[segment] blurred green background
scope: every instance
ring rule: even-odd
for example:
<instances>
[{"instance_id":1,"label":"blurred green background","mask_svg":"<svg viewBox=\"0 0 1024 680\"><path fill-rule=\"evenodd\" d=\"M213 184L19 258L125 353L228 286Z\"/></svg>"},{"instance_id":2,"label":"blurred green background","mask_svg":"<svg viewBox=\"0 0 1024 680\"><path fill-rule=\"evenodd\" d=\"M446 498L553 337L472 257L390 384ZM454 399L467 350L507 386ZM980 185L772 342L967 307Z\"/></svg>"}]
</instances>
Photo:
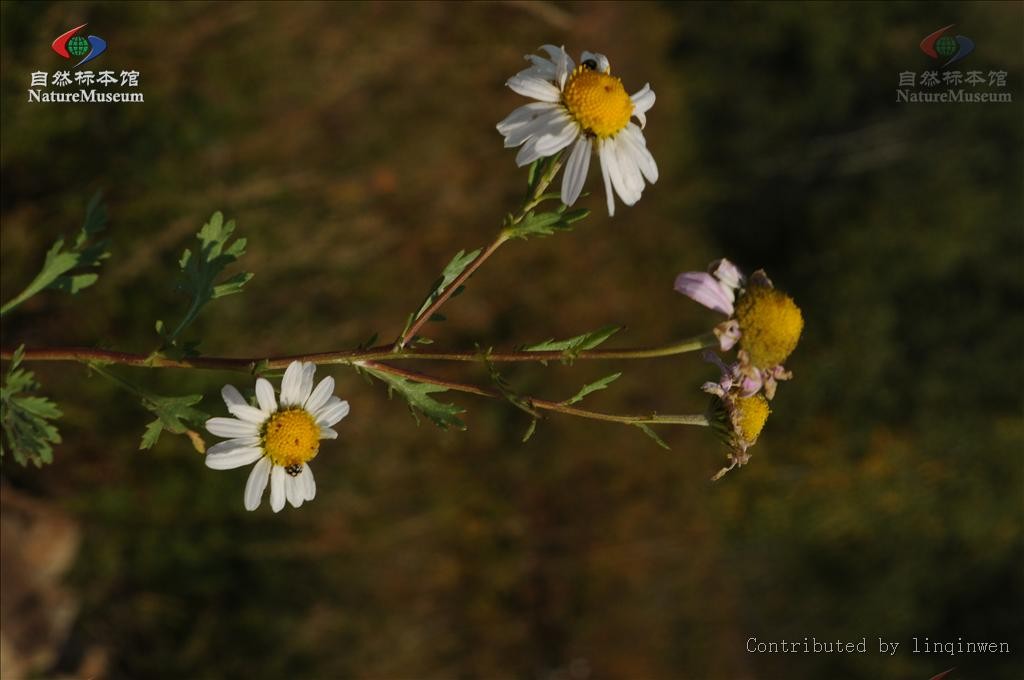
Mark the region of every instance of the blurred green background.
<instances>
[{"instance_id":1,"label":"blurred green background","mask_svg":"<svg viewBox=\"0 0 1024 680\"><path fill-rule=\"evenodd\" d=\"M403 406L346 369L330 370L353 411L314 464L320 495L302 510L244 512L241 498L247 471L211 472L183 438L166 435L149 453L136 450L148 414L134 401L74 364L33 364L47 392L66 411L54 465L39 471L3 461L3 489L41 499L74 519L83 540L66 579L78 612L52 658L31 677L72 676L97 657L100 678L926 678L955 666L954 678L1018 678L1022 672L1022 348L1024 13L1021 3L581 4L4 3L2 7L2 298L9 299L33 276L52 240L77 228L91 193L104 189L114 252L96 285L76 298L45 292L3 321L3 345L101 345L146 353L157 345L152 323L183 311L170 282L178 255L213 210L235 218L249 245L243 268L257 273L244 294L217 301L192 330L208 354L269 355L352 347L376 332L391 339L454 251L484 245L521 194L524 178L493 126L523 100L502 85L543 42L605 52L631 93L649 81L658 97L645 132L662 174L637 205L608 219L595 164L582 203L595 213L570 235L509 245L482 269L431 332L440 347L513 346L618 323L628 326L609 346L655 344L705 331L720 319L672 291L673 276L727 255L748 271L761 267L804 308L806 328L751 464L712 485L724 451L707 430L661 429L671 453L629 428L552 416L524 446L525 415L505 404L453 397L469 410L464 434L415 425ZM505 374L520 391L559 399L614 369L626 373L612 388L588 398L593 409L622 412L694 412L705 406L698 386L716 370L689 356L622 364L508 368ZM138 69L145 104L44 105L25 101L31 71L65 68L48 46L55 36L83 22L110 44L94 68ZM923 36L950 23L978 44L961 69L1005 70L1013 104L897 104L898 73L935 68L917 46ZM122 369L120 373L162 394L205 393L204 408L216 412L223 382L251 389L250 378L230 374ZM867 655L747 654L749 639L869 639ZM1011 655L911 655L911 637L1009 641ZM483 368L441 366L435 372L484 383ZM877 636L902 642L893 658L875 653Z\"/></svg>"}]
</instances>

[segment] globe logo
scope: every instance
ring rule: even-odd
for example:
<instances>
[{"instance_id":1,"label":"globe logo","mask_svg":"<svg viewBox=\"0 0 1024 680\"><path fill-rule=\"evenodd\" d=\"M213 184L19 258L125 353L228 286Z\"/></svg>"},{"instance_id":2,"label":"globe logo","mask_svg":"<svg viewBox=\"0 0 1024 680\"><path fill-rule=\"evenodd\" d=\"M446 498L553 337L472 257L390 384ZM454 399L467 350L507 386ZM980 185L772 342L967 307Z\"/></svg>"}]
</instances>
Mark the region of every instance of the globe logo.
<instances>
[{"instance_id":1,"label":"globe logo","mask_svg":"<svg viewBox=\"0 0 1024 680\"><path fill-rule=\"evenodd\" d=\"M94 59L105 51L107 47L107 41L97 36L90 34L87 38L77 34L88 24L83 24L59 36L52 42L51 47L57 54L66 59L82 57L74 67L80 66Z\"/></svg>"},{"instance_id":2,"label":"globe logo","mask_svg":"<svg viewBox=\"0 0 1024 680\"><path fill-rule=\"evenodd\" d=\"M72 55L78 57L83 56L88 53L90 47L88 41L84 38L80 36L74 36L67 42L67 51Z\"/></svg>"},{"instance_id":3,"label":"globe logo","mask_svg":"<svg viewBox=\"0 0 1024 680\"><path fill-rule=\"evenodd\" d=\"M951 36L944 34L956 24L952 24L938 30L927 36L920 42L920 50L933 59L947 59L941 66L946 67L963 59L975 49L975 43L969 38L962 35Z\"/></svg>"},{"instance_id":4,"label":"globe logo","mask_svg":"<svg viewBox=\"0 0 1024 680\"><path fill-rule=\"evenodd\" d=\"M948 58L954 54L958 48L956 41L952 36L943 36L938 39L935 44L935 50L940 56Z\"/></svg>"}]
</instances>

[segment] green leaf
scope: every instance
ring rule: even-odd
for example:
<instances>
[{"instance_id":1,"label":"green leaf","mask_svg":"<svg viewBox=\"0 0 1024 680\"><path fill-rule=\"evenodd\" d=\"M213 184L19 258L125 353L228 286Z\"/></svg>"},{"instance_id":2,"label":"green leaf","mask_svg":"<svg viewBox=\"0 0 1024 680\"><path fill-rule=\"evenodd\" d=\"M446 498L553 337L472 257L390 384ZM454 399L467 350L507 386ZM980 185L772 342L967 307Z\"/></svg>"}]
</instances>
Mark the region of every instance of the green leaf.
<instances>
[{"instance_id":1,"label":"green leaf","mask_svg":"<svg viewBox=\"0 0 1024 680\"><path fill-rule=\"evenodd\" d=\"M527 429L522 438L522 443L526 443L532 437L536 430L539 419L537 418L533 418L530 423Z\"/></svg>"},{"instance_id":2,"label":"green leaf","mask_svg":"<svg viewBox=\"0 0 1024 680\"><path fill-rule=\"evenodd\" d=\"M162 321L158 321L157 329L164 339L164 349L175 348L179 350L177 339L181 334L197 317L203 308L212 300L241 292L253 275L249 272L242 272L218 281L224 269L236 261L245 253L246 239L240 238L230 241L235 229L235 221L224 222L222 213L217 211L196 235L201 245L196 251L186 249L178 262L183 276L177 287L191 297L191 304L184 316L173 331L167 332Z\"/></svg>"},{"instance_id":3,"label":"green leaf","mask_svg":"<svg viewBox=\"0 0 1024 680\"><path fill-rule=\"evenodd\" d=\"M194 427L201 427L209 417L206 413L192 407L202 400L202 395L191 395L172 397L161 396L138 390L143 407L155 414L157 418L146 426L140 444L140 449L150 449L155 445L164 430L173 434L190 434L193 428L189 426L190 422Z\"/></svg>"},{"instance_id":4,"label":"green leaf","mask_svg":"<svg viewBox=\"0 0 1024 680\"><path fill-rule=\"evenodd\" d=\"M483 249L477 249L468 253L463 250L459 251L442 271L442 276L433 286L419 310L411 319L409 325L423 314L427 308L441 296L452 282L478 257Z\"/></svg>"},{"instance_id":5,"label":"green leaf","mask_svg":"<svg viewBox=\"0 0 1024 680\"><path fill-rule=\"evenodd\" d=\"M557 211L536 213L532 211L528 212L519 223L505 227L504 232L508 238L517 238L524 239L535 236L547 236L557 233L571 230L572 224L584 218L589 214L589 210L583 209L565 212L563 207Z\"/></svg>"},{"instance_id":6,"label":"green leaf","mask_svg":"<svg viewBox=\"0 0 1024 680\"><path fill-rule=\"evenodd\" d=\"M104 228L106 217L105 209L100 202L101 194L96 192L88 205L84 222L70 250L64 250L65 238L58 239L47 253L41 270L29 285L19 294L0 308L0 315L5 314L44 289L53 289L75 294L95 283L99 274L80 270L99 267L102 261L110 256L105 240L90 244L94 236Z\"/></svg>"},{"instance_id":7,"label":"green leaf","mask_svg":"<svg viewBox=\"0 0 1024 680\"><path fill-rule=\"evenodd\" d=\"M594 392L606 389L609 385L620 377L623 373L619 372L604 377L592 383L587 384L582 387L577 394L562 403L566 405L571 405L582 401L584 397Z\"/></svg>"},{"instance_id":8,"label":"green leaf","mask_svg":"<svg viewBox=\"0 0 1024 680\"><path fill-rule=\"evenodd\" d=\"M671 450L667 443L662 440L658 434L651 428L647 425L642 423L638 423L635 425L657 444L664 449Z\"/></svg>"},{"instance_id":9,"label":"green leaf","mask_svg":"<svg viewBox=\"0 0 1024 680\"><path fill-rule=\"evenodd\" d=\"M446 392L448 388L416 381L389 373L367 366L362 366L363 370L385 383L388 387L389 396L397 392L405 398L414 417L419 422L418 413L424 415L442 429L450 427L461 430L467 429L465 425L457 416L465 411L453 404L440 402L434 399L431 394Z\"/></svg>"},{"instance_id":10,"label":"green leaf","mask_svg":"<svg viewBox=\"0 0 1024 680\"><path fill-rule=\"evenodd\" d=\"M557 340L551 339L537 344L521 347L522 351L562 351L571 356L574 353L595 348L607 340L623 328L620 326L608 326L564 340Z\"/></svg>"},{"instance_id":11,"label":"green leaf","mask_svg":"<svg viewBox=\"0 0 1024 680\"><path fill-rule=\"evenodd\" d=\"M45 397L31 394L40 388L32 372L19 368L24 355L24 346L15 351L0 391L0 420L2 424L3 434L0 457L10 451L16 461L23 466L30 462L38 467L53 462L53 445L62 442L57 426L50 422L61 417L62 413L55 403Z\"/></svg>"}]
</instances>

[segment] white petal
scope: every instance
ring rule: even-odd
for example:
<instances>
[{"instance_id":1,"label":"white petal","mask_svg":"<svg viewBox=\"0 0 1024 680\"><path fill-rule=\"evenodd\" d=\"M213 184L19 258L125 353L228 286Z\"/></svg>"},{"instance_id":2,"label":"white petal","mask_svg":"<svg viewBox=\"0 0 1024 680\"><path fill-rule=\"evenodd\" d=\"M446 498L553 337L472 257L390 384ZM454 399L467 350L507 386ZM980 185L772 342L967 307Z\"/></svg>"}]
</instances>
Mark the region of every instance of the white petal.
<instances>
[{"instance_id":1,"label":"white petal","mask_svg":"<svg viewBox=\"0 0 1024 680\"><path fill-rule=\"evenodd\" d=\"M552 83L537 77L525 76L516 75L509 79L505 84L518 94L540 101L550 102L554 103L560 101L561 95L561 91Z\"/></svg>"},{"instance_id":2,"label":"white petal","mask_svg":"<svg viewBox=\"0 0 1024 680\"><path fill-rule=\"evenodd\" d=\"M538 48L548 53L549 57L552 62L557 64L559 58L563 55L567 56L563 46L558 46L551 44L545 44Z\"/></svg>"},{"instance_id":3,"label":"white petal","mask_svg":"<svg viewBox=\"0 0 1024 680\"><path fill-rule=\"evenodd\" d=\"M350 411L350 407L348 401L337 401L339 402L330 403L319 410L314 416L318 425L328 427L332 426L348 415Z\"/></svg>"},{"instance_id":4,"label":"white petal","mask_svg":"<svg viewBox=\"0 0 1024 680\"><path fill-rule=\"evenodd\" d=\"M217 417L207 420L205 425L207 430L212 434L217 436L230 438L241 437L258 436L259 432L259 427L252 423L239 420L233 418Z\"/></svg>"},{"instance_id":5,"label":"white petal","mask_svg":"<svg viewBox=\"0 0 1024 680\"><path fill-rule=\"evenodd\" d=\"M539 158L553 155L566 146L579 134L579 127L570 117L559 110L537 135L527 141L520 150L515 159L518 166L522 167L528 165Z\"/></svg>"},{"instance_id":6,"label":"white petal","mask_svg":"<svg viewBox=\"0 0 1024 680\"><path fill-rule=\"evenodd\" d=\"M316 483L311 468L305 463L298 478L301 482L301 486L305 500L310 501L314 499L316 494Z\"/></svg>"},{"instance_id":7,"label":"white petal","mask_svg":"<svg viewBox=\"0 0 1024 680\"><path fill-rule=\"evenodd\" d=\"M320 439L336 439L338 436L338 432L330 428L321 426L320 429Z\"/></svg>"},{"instance_id":8,"label":"white petal","mask_svg":"<svg viewBox=\"0 0 1024 680\"><path fill-rule=\"evenodd\" d=\"M269 480L272 463L268 456L264 456L256 464L253 468L248 478L245 489L244 496L244 505L247 511L254 511L260 506L261 499Z\"/></svg>"},{"instance_id":9,"label":"white petal","mask_svg":"<svg viewBox=\"0 0 1024 680\"><path fill-rule=\"evenodd\" d=\"M255 436L250 437L234 438L219 442L206 450L207 455L213 455L223 453L240 448L247 448L258 447L260 443L260 438Z\"/></svg>"},{"instance_id":10,"label":"white petal","mask_svg":"<svg viewBox=\"0 0 1024 680\"><path fill-rule=\"evenodd\" d=\"M659 179L659 173L657 165L652 155L646 147L646 143L641 130L635 124L631 123L622 134L622 135L630 146L633 153L634 159L647 181L653 184Z\"/></svg>"},{"instance_id":11,"label":"white petal","mask_svg":"<svg viewBox=\"0 0 1024 680\"><path fill-rule=\"evenodd\" d=\"M536 138L530 138L520 149L515 158L516 166L523 167L542 157L541 154L536 151Z\"/></svg>"},{"instance_id":12,"label":"white petal","mask_svg":"<svg viewBox=\"0 0 1024 680\"><path fill-rule=\"evenodd\" d=\"M206 454L205 461L206 466L212 469L223 470L232 469L253 463L264 455L260 447L242 447L235 448L223 453Z\"/></svg>"},{"instance_id":13,"label":"white petal","mask_svg":"<svg viewBox=\"0 0 1024 680\"><path fill-rule=\"evenodd\" d=\"M256 395L258 404L263 411L269 414L277 411L277 404L273 388L270 382L263 378L259 378L256 383Z\"/></svg>"},{"instance_id":14,"label":"white petal","mask_svg":"<svg viewBox=\"0 0 1024 680\"><path fill-rule=\"evenodd\" d=\"M576 202L583 188L587 174L592 150L591 141L584 135L580 135L573 148L567 161L563 177L561 192L561 199L564 204L571 206Z\"/></svg>"},{"instance_id":15,"label":"white petal","mask_svg":"<svg viewBox=\"0 0 1024 680\"><path fill-rule=\"evenodd\" d=\"M226 406L230 409L233 405L240 404L248 404L237 388L230 384L224 386L222 389L221 394Z\"/></svg>"},{"instance_id":16,"label":"white petal","mask_svg":"<svg viewBox=\"0 0 1024 680\"><path fill-rule=\"evenodd\" d=\"M626 140L625 135L621 135L613 141L613 149L615 150L619 168L624 180L625 185L633 198L633 203L639 200L646 185L634 156L632 148Z\"/></svg>"},{"instance_id":17,"label":"white petal","mask_svg":"<svg viewBox=\"0 0 1024 680\"><path fill-rule=\"evenodd\" d=\"M241 420L255 424L260 425L265 421L269 414L261 409L255 408L246 404L236 404L229 407L229 412L237 418Z\"/></svg>"},{"instance_id":18,"label":"white petal","mask_svg":"<svg viewBox=\"0 0 1024 680\"><path fill-rule=\"evenodd\" d=\"M318 384L316 388L305 402L303 407L310 412L315 412L325 405L332 395L335 385L335 381L332 376L327 376Z\"/></svg>"},{"instance_id":19,"label":"white petal","mask_svg":"<svg viewBox=\"0 0 1024 680\"><path fill-rule=\"evenodd\" d=\"M299 398L298 405L304 404L308 399L313 389L316 367L316 363L308 362L303 365L302 380L300 387Z\"/></svg>"},{"instance_id":20,"label":"white petal","mask_svg":"<svg viewBox=\"0 0 1024 680\"><path fill-rule=\"evenodd\" d=\"M524 70L516 74L520 76L534 76L545 80L554 81L556 69L554 63L548 59L534 54L529 55L525 55L524 59L531 62L531 66Z\"/></svg>"},{"instance_id":21,"label":"white petal","mask_svg":"<svg viewBox=\"0 0 1024 680\"><path fill-rule=\"evenodd\" d=\"M634 106L633 115L644 114L652 108L656 99L655 93L650 88L649 82L642 89L632 95L630 98Z\"/></svg>"},{"instance_id":22,"label":"white petal","mask_svg":"<svg viewBox=\"0 0 1024 680\"><path fill-rule=\"evenodd\" d=\"M609 216L614 216L614 199L608 164L606 160L607 152L607 148L604 141L598 141L598 149L599 157L603 180L605 188L606 198Z\"/></svg>"},{"instance_id":23,"label":"white petal","mask_svg":"<svg viewBox=\"0 0 1024 680\"><path fill-rule=\"evenodd\" d=\"M520 145L530 138L544 134L548 131L549 127L564 116L563 110L557 105L541 102L540 106L547 107L533 119L508 132L504 141L505 148L512 148Z\"/></svg>"},{"instance_id":24,"label":"white petal","mask_svg":"<svg viewBox=\"0 0 1024 680\"><path fill-rule=\"evenodd\" d=\"M289 474L285 479L285 492L287 500L292 506L297 508L301 506L305 499L304 490L302 487L302 483L297 476L293 476Z\"/></svg>"},{"instance_id":25,"label":"white petal","mask_svg":"<svg viewBox=\"0 0 1024 680\"><path fill-rule=\"evenodd\" d=\"M300 404L303 400L299 398L302 383L303 365L301 361L293 361L287 368L283 377L281 385L280 403L282 407L296 405Z\"/></svg>"},{"instance_id":26,"label":"white petal","mask_svg":"<svg viewBox=\"0 0 1024 680\"><path fill-rule=\"evenodd\" d=\"M497 124L496 128L502 135L507 135L511 132L524 126L533 121L542 114L557 108L557 105L546 102L531 102L531 103L518 107L504 119Z\"/></svg>"},{"instance_id":27,"label":"white petal","mask_svg":"<svg viewBox=\"0 0 1024 680\"><path fill-rule=\"evenodd\" d=\"M619 157L615 138L610 138L602 141L601 156L602 165L607 167L608 173L615 191L621 200L627 205L633 205L638 198L627 182L627 178L619 164Z\"/></svg>"},{"instance_id":28,"label":"white petal","mask_svg":"<svg viewBox=\"0 0 1024 680\"><path fill-rule=\"evenodd\" d=\"M285 481L288 476L283 467L275 465L272 468L270 476L270 501L271 507L274 512L278 512L284 507L286 498L285 493Z\"/></svg>"},{"instance_id":29,"label":"white petal","mask_svg":"<svg viewBox=\"0 0 1024 680\"><path fill-rule=\"evenodd\" d=\"M580 134L580 129L578 125L567 118L551 131L537 138L536 143L536 149L543 157L552 156L566 147L574 141Z\"/></svg>"},{"instance_id":30,"label":"white petal","mask_svg":"<svg viewBox=\"0 0 1024 680\"><path fill-rule=\"evenodd\" d=\"M564 90L566 80L572 69L569 65L571 62L565 50L563 45L558 51L557 55L552 55L556 70L556 81L560 90Z\"/></svg>"}]
</instances>

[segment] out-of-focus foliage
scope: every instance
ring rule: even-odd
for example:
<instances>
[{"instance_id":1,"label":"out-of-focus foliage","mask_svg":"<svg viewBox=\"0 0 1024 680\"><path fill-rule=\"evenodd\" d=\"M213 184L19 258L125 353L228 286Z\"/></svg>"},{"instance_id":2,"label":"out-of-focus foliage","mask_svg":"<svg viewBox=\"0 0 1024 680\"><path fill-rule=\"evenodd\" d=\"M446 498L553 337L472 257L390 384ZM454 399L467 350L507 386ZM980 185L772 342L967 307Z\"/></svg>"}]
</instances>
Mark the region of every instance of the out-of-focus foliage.
<instances>
[{"instance_id":1,"label":"out-of-focus foliage","mask_svg":"<svg viewBox=\"0 0 1024 680\"><path fill-rule=\"evenodd\" d=\"M110 255L106 241L92 242L94 235L103 229L106 219L105 207L100 203L100 196L98 192L89 203L86 212L85 221L70 250L64 250L64 238L58 238L46 255L42 268L32 281L14 298L5 302L0 310L0 314L5 314L36 294L49 288L63 291L73 295L95 283L99 276L96 272L81 271L97 267Z\"/></svg>"},{"instance_id":2,"label":"out-of-focus foliage","mask_svg":"<svg viewBox=\"0 0 1024 680\"><path fill-rule=\"evenodd\" d=\"M19 347L13 354L0 391L0 421L3 431L3 439L0 448L0 459L9 451L17 463L27 465L30 461L37 467L53 462L53 445L60 443L62 439L54 422L62 415L58 406L46 397L35 394L41 387L34 377L34 373L21 367L25 348Z\"/></svg>"},{"instance_id":3,"label":"out-of-focus foliage","mask_svg":"<svg viewBox=\"0 0 1024 680\"><path fill-rule=\"evenodd\" d=\"M64 410L62 455L43 474L4 465L5 481L54 499L81 519L85 538L73 578L83 609L59 669L74 668L76 651L95 644L109 651L108 677L595 677L714 678L930 677L955 665L962 677L1019 678L1021 656L914 656L909 639L1022 639L1022 317L1022 9L1018 3L664 4L81 4L5 3L2 8L2 282L5 300L34 276L33 266L94 189L105 188L117 253L131 253L80 297L36 295L4 320L4 345L97 344L150 352L154 316L181 298L164 284L195 224L220 207L244 223L252 282L191 326L207 353L268 355L354 346L375 330L394 338L453 252L486 245L521 197L523 177L493 126L522 100L502 86L528 51L547 42L604 52L630 92L649 81L658 97L644 132L662 174L637 205L606 218L598 176L578 205L595 211L571 233L507 244L443 310L448 322L428 327L438 347L509 347L613 324L627 326L607 344L645 345L704 332L721 319L671 291L675 275L727 255L748 272L761 267L802 306L807 326L750 464L710 485L724 453L709 431L660 428L672 451L662 451L628 428L549 416L522 445L531 417L507 403L456 397L467 432L420 428L380 389L339 368L333 373L353 412L317 459L318 497L298 512L243 512L244 472L211 474L183 437L163 437L150 451L136 452L141 416L134 399L71 365L32 365ZM585 402L595 409L634 413L702 411L700 385L717 371L691 356L649 362L502 367L503 379L520 395L565 386L555 400L614 371L623 377ZM30 71L63 68L48 44L70 26L86 22L109 42L105 65L139 70L143 105L40 105L24 101ZM935 68L917 47L922 37L952 21L978 44L961 68L1007 71L1013 104L899 104L898 73ZM749 655L745 640L811 636L900 640L897 656ZM215 394L229 375L146 371L133 376L155 394ZM437 372L487 383L485 367L445 366Z\"/></svg>"},{"instance_id":4,"label":"out-of-focus foliage","mask_svg":"<svg viewBox=\"0 0 1024 680\"><path fill-rule=\"evenodd\" d=\"M254 275L250 272L241 272L216 283L223 270L244 255L247 239L238 237L228 245L235 228L234 219L225 223L222 213L217 211L196 235L202 246L194 253L190 248L184 251L179 261L182 277L177 287L190 297L190 306L173 330L166 330L162 321L157 321L156 330L164 338L165 346L169 349L173 348L169 354L195 354L195 344L189 342L181 350L174 345L185 328L192 324L202 309L212 300L241 292L244 286Z\"/></svg>"}]
</instances>

